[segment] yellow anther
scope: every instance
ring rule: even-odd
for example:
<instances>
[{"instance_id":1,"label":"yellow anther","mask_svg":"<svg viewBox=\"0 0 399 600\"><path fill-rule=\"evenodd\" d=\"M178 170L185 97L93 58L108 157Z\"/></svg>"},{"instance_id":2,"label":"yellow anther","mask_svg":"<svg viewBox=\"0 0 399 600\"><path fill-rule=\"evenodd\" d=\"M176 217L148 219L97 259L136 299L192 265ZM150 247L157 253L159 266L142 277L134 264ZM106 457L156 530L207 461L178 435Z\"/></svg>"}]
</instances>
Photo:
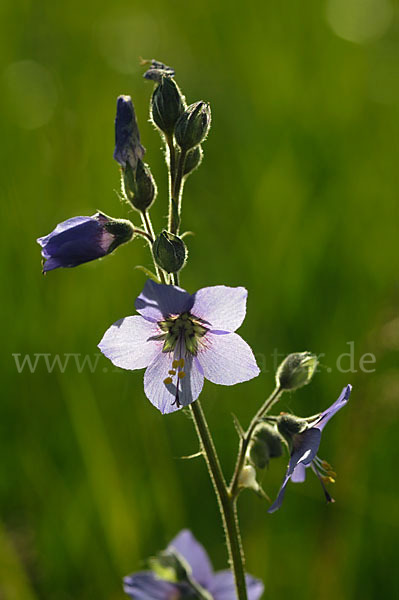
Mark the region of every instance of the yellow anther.
<instances>
[{"instance_id":1,"label":"yellow anther","mask_svg":"<svg viewBox=\"0 0 399 600\"><path fill-rule=\"evenodd\" d=\"M183 358L182 357L179 361L179 365L182 367L184 367L185 363L185 359Z\"/></svg>"},{"instance_id":2,"label":"yellow anther","mask_svg":"<svg viewBox=\"0 0 399 600\"><path fill-rule=\"evenodd\" d=\"M180 362L179 360L173 360L172 365L173 369L177 368L179 366Z\"/></svg>"},{"instance_id":3,"label":"yellow anther","mask_svg":"<svg viewBox=\"0 0 399 600\"><path fill-rule=\"evenodd\" d=\"M173 376L177 375L176 374L176 371L174 370L169 370L168 373Z\"/></svg>"},{"instance_id":4,"label":"yellow anther","mask_svg":"<svg viewBox=\"0 0 399 600\"><path fill-rule=\"evenodd\" d=\"M187 374L183 371L180 371L178 374L178 378L181 379L183 379L186 375Z\"/></svg>"},{"instance_id":5,"label":"yellow anther","mask_svg":"<svg viewBox=\"0 0 399 600\"><path fill-rule=\"evenodd\" d=\"M335 479L337 475L334 471L331 470L327 472L327 475Z\"/></svg>"},{"instance_id":6,"label":"yellow anther","mask_svg":"<svg viewBox=\"0 0 399 600\"><path fill-rule=\"evenodd\" d=\"M169 385L167 384L171 384L173 380L172 379L171 377L166 377L168 378L164 379L164 384Z\"/></svg>"},{"instance_id":7,"label":"yellow anther","mask_svg":"<svg viewBox=\"0 0 399 600\"><path fill-rule=\"evenodd\" d=\"M324 483L326 484L331 483L335 483L335 479L329 476L322 476L321 478Z\"/></svg>"}]
</instances>

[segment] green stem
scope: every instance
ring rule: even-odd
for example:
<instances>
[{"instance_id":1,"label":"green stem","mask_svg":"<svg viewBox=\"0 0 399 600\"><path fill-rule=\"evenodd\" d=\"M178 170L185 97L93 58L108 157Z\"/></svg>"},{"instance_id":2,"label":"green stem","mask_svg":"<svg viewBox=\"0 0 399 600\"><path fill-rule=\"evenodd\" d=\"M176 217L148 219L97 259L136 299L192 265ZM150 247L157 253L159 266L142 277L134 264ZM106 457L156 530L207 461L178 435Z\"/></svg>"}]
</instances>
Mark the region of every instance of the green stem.
<instances>
[{"instance_id":1,"label":"green stem","mask_svg":"<svg viewBox=\"0 0 399 600\"><path fill-rule=\"evenodd\" d=\"M199 400L197 400L190 405L190 409L194 420L196 430L207 466L209 474L213 484L222 518L223 525L225 532L230 565L233 570L238 600L247 600L247 591L245 578L244 561L235 501L228 491L220 464L209 428Z\"/></svg>"},{"instance_id":2,"label":"green stem","mask_svg":"<svg viewBox=\"0 0 399 600\"><path fill-rule=\"evenodd\" d=\"M149 244L152 244L154 240L153 239L151 235L146 231L136 228L134 228L134 234L138 235L145 238Z\"/></svg>"},{"instance_id":3,"label":"green stem","mask_svg":"<svg viewBox=\"0 0 399 600\"><path fill-rule=\"evenodd\" d=\"M170 210L171 214L170 220L171 220L170 232L174 234L178 234L181 220L182 202L183 181L185 161L187 153L183 149L180 153L177 165L176 176L174 181L174 185L172 189L172 194Z\"/></svg>"},{"instance_id":4,"label":"green stem","mask_svg":"<svg viewBox=\"0 0 399 600\"><path fill-rule=\"evenodd\" d=\"M153 242L155 239L155 235L151 220L148 212L144 211L145 212L141 212L142 223L147 234L147 240L149 244L154 266L158 279L162 281L164 284L168 283L166 276L163 270L158 267L155 260L153 252Z\"/></svg>"},{"instance_id":5,"label":"green stem","mask_svg":"<svg viewBox=\"0 0 399 600\"><path fill-rule=\"evenodd\" d=\"M245 464L247 450L253 433L256 426L262 417L266 415L271 408L280 397L283 391L278 385L259 409L253 418L246 432L240 439L240 443L236 465L229 489L232 498L236 499L239 492L239 479L242 469Z\"/></svg>"},{"instance_id":6,"label":"green stem","mask_svg":"<svg viewBox=\"0 0 399 600\"><path fill-rule=\"evenodd\" d=\"M176 147L175 147L173 135L171 136L166 136L166 142L168 147L169 157L169 204L168 227L169 231L172 231L173 221L173 196L175 183L176 171Z\"/></svg>"}]
</instances>

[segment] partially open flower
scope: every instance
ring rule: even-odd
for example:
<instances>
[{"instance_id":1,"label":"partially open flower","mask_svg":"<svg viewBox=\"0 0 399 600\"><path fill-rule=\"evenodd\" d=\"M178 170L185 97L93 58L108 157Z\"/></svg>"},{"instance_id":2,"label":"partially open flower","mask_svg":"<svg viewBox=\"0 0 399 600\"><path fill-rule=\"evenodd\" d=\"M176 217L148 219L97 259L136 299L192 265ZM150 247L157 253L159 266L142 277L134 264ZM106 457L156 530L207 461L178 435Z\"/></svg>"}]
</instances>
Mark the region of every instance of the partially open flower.
<instances>
[{"instance_id":1,"label":"partially open flower","mask_svg":"<svg viewBox=\"0 0 399 600\"><path fill-rule=\"evenodd\" d=\"M132 239L134 231L131 221L114 219L102 213L98 212L92 216L80 216L69 219L61 223L49 235L36 239L42 248L42 255L45 260L43 267L43 273L60 267L73 267L102 257L110 253L120 245Z\"/></svg>"},{"instance_id":2,"label":"partially open flower","mask_svg":"<svg viewBox=\"0 0 399 600\"><path fill-rule=\"evenodd\" d=\"M162 570L157 569L158 575L149 570L130 575L124 578L124 590L127 595L136 600L237 600L233 573L229 570L214 572L208 556L205 550L188 530L183 530L174 539L163 554L162 564L166 562L168 568L164 571L166 578L162 576ZM248 595L248 600L258 600L262 595L264 588L263 583L250 575L246 575L246 580Z\"/></svg>"},{"instance_id":3,"label":"partially open flower","mask_svg":"<svg viewBox=\"0 0 399 600\"><path fill-rule=\"evenodd\" d=\"M232 385L252 379L260 373L251 349L245 341L235 332L245 319L247 292L243 287L214 286L201 289L192 295L179 287L159 284L149 280L136 301L136 308L139 314L119 320L110 327L99 344L100 350L118 367L131 370L145 368L144 387L148 399L163 413L170 413L195 401L201 392L205 378L216 384Z\"/></svg>"},{"instance_id":4,"label":"partially open flower","mask_svg":"<svg viewBox=\"0 0 399 600\"><path fill-rule=\"evenodd\" d=\"M324 484L328 479L332 480L334 476L328 474L330 470L328 469L329 465L325 461L321 461L317 456L323 429L328 422L348 401L352 389L351 385L346 385L338 399L327 409L312 421L308 423L305 428L302 427L299 432L292 435L292 450L290 459L286 474L276 500L267 512L272 513L279 509L283 501L286 487L290 479L296 482L304 481L305 477L305 468L311 466L321 482L327 501L332 502L333 500L325 488Z\"/></svg>"}]
</instances>

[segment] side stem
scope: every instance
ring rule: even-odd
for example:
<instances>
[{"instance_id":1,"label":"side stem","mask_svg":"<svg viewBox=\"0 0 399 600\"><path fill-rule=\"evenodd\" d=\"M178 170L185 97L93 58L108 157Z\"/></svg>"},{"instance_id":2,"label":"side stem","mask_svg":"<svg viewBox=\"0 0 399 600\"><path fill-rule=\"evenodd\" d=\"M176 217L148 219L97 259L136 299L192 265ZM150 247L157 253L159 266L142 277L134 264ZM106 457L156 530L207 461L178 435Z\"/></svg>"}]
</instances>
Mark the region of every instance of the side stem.
<instances>
[{"instance_id":1,"label":"side stem","mask_svg":"<svg viewBox=\"0 0 399 600\"><path fill-rule=\"evenodd\" d=\"M234 573L237 596L238 600L248 600L246 586L243 554L235 501L228 490L209 428L199 400L198 400L189 405L193 418L197 434L200 441L203 454L207 465L208 471L214 487L223 523L225 533L230 565Z\"/></svg>"},{"instance_id":2,"label":"side stem","mask_svg":"<svg viewBox=\"0 0 399 600\"><path fill-rule=\"evenodd\" d=\"M147 240L149 244L152 258L157 277L163 282L161 283L167 284L168 282L165 274L163 270L159 268L156 262L154 257L152 244L155 239L155 235L151 220L148 212L144 211L145 212L141 212L141 217L144 228L147 234Z\"/></svg>"},{"instance_id":3,"label":"side stem","mask_svg":"<svg viewBox=\"0 0 399 600\"><path fill-rule=\"evenodd\" d=\"M253 433L256 426L262 417L266 415L271 408L280 397L283 391L278 385L259 409L253 418L246 432L241 438L236 465L229 489L232 498L236 498L239 492L239 487L238 483L240 474L245 463L247 449Z\"/></svg>"}]
</instances>

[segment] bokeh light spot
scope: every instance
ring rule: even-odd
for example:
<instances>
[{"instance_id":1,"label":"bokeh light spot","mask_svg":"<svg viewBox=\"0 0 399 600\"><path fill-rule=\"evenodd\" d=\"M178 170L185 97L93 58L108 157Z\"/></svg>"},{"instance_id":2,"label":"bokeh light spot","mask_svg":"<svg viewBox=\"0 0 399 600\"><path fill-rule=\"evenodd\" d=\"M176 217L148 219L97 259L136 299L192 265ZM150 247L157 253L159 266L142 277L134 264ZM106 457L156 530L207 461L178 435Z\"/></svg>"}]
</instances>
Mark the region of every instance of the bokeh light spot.
<instances>
[{"instance_id":1,"label":"bokeh light spot","mask_svg":"<svg viewBox=\"0 0 399 600\"><path fill-rule=\"evenodd\" d=\"M386 32L392 21L394 12L392 4L390 0L327 0L326 13L328 23L336 35L344 39L352 42L361 44L380 37Z\"/></svg>"}]
</instances>

